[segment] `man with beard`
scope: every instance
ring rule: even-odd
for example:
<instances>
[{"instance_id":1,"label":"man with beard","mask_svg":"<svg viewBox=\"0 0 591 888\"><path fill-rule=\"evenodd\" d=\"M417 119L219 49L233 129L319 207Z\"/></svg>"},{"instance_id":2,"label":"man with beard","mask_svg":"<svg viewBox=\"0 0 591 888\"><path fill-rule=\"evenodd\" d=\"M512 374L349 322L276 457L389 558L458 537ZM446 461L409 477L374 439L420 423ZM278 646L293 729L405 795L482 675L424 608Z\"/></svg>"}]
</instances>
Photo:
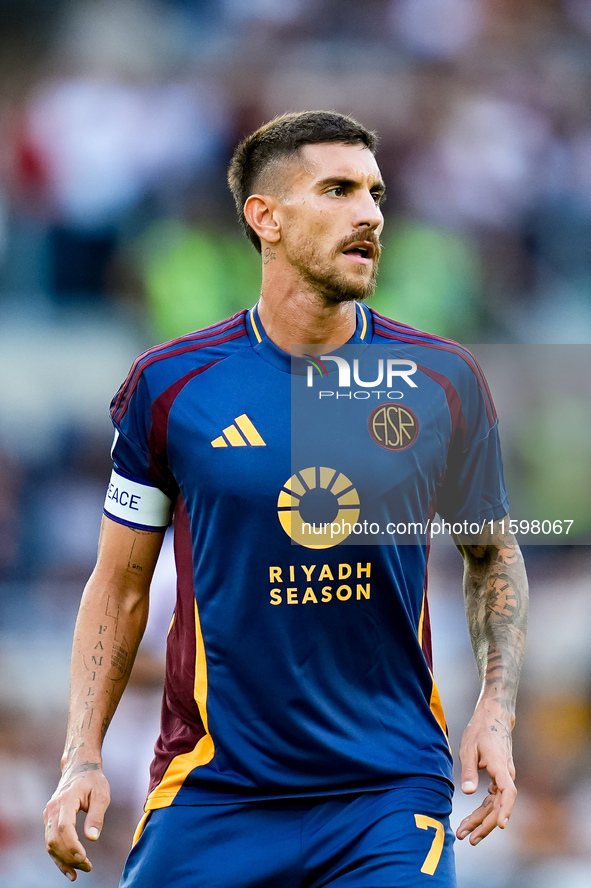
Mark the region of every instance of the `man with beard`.
<instances>
[{"instance_id":1,"label":"man with beard","mask_svg":"<svg viewBox=\"0 0 591 888\"><path fill-rule=\"evenodd\" d=\"M244 230L262 256L262 289L258 305L206 330L152 349L138 358L112 404L114 469L106 500L97 566L84 593L75 634L71 681L71 708L62 779L45 812L47 848L69 879L92 867L74 828L77 810L87 811L83 832L91 842L99 837L109 796L100 758L101 742L129 675L147 616L149 583L166 527L173 516L179 596L169 634L161 734L156 743L149 795L121 883L124 888L188 888L198 881L227 888L293 888L455 885L451 829L452 759L432 668L426 585L429 522L437 510L450 523L481 528L475 539L458 539L465 563L465 606L483 689L460 746L463 791L476 791L479 767L489 771L488 795L456 832L475 844L509 819L516 794L511 749L515 699L525 633L527 589L521 556L509 530L494 407L480 369L466 349L381 317L362 304L374 291L380 248L384 186L374 154L376 137L351 118L330 111L281 115L247 138L234 153L228 177ZM291 429L302 423L304 442L292 442ZM290 404L305 394L305 411L292 413Z\"/></svg>"}]
</instances>

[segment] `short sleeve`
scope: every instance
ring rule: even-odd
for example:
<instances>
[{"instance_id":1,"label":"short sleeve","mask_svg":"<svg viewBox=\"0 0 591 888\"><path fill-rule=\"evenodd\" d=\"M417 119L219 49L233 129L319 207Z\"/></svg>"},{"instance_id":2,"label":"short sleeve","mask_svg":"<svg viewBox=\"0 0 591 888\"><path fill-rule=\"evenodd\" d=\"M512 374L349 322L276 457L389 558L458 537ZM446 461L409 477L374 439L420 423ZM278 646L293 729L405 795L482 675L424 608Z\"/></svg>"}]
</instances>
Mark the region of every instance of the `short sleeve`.
<instances>
[{"instance_id":1,"label":"short sleeve","mask_svg":"<svg viewBox=\"0 0 591 888\"><path fill-rule=\"evenodd\" d=\"M164 530L170 522L173 502L170 486L166 481L151 450L151 401L146 383L142 376L125 400L121 396L121 388L111 404L111 416L115 429L115 434L112 448L113 470L105 498L104 513L113 520L132 527L153 531Z\"/></svg>"},{"instance_id":2,"label":"short sleeve","mask_svg":"<svg viewBox=\"0 0 591 888\"><path fill-rule=\"evenodd\" d=\"M476 365L478 373L467 367L459 386L461 412L449 448L446 471L437 497L437 511L447 522L458 522L479 523L500 518L508 514L509 506L504 481L498 422L493 402L480 368Z\"/></svg>"}]
</instances>

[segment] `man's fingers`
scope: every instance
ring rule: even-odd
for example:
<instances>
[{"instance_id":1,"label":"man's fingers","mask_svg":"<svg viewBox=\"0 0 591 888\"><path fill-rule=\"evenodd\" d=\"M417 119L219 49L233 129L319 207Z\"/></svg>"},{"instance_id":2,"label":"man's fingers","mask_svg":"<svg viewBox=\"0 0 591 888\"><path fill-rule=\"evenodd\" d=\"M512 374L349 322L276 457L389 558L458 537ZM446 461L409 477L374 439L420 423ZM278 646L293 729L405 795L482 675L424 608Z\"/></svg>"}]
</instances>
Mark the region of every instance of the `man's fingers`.
<instances>
[{"instance_id":1,"label":"man's fingers","mask_svg":"<svg viewBox=\"0 0 591 888\"><path fill-rule=\"evenodd\" d=\"M52 859L63 874L71 881L75 881L76 877L76 870L80 870L86 872L90 872L92 868L91 863L79 842L76 843L76 848L68 847L67 843L56 844L50 839L47 840L47 849Z\"/></svg>"},{"instance_id":2,"label":"man's fingers","mask_svg":"<svg viewBox=\"0 0 591 888\"><path fill-rule=\"evenodd\" d=\"M472 746L464 745L460 750L460 760L462 765L461 780L461 787L463 792L467 794L472 794L477 790L479 782L478 771L478 754L476 746Z\"/></svg>"},{"instance_id":3,"label":"man's fingers","mask_svg":"<svg viewBox=\"0 0 591 888\"><path fill-rule=\"evenodd\" d=\"M517 794L517 790L512 778L507 774L506 778L500 787L498 781L496 783L496 796L497 802L496 806L497 820L497 825L503 829L506 825L509 818L510 818Z\"/></svg>"},{"instance_id":4,"label":"man's fingers","mask_svg":"<svg viewBox=\"0 0 591 888\"><path fill-rule=\"evenodd\" d=\"M74 882L77 877L76 871L70 867L66 865L52 854L52 858L58 868L70 881Z\"/></svg>"},{"instance_id":5,"label":"man's fingers","mask_svg":"<svg viewBox=\"0 0 591 888\"><path fill-rule=\"evenodd\" d=\"M50 851L50 855L58 868L71 882L75 881L77 877L77 869L86 872L90 872L92 868L90 861L87 858L83 861L76 861L71 865Z\"/></svg>"},{"instance_id":6,"label":"man's fingers","mask_svg":"<svg viewBox=\"0 0 591 888\"><path fill-rule=\"evenodd\" d=\"M471 844L476 844L496 826L496 816L493 798L489 795L478 808L464 819L459 826L456 832L457 838L461 840L465 838L472 833L470 840Z\"/></svg>"},{"instance_id":7,"label":"man's fingers","mask_svg":"<svg viewBox=\"0 0 591 888\"><path fill-rule=\"evenodd\" d=\"M508 778L506 785L501 790L493 780L489 787L489 793L480 806L460 823L456 833L457 839L464 839L471 833L470 844L475 845L492 832L496 827L505 828L510 817L517 792L512 780Z\"/></svg>"},{"instance_id":8,"label":"man's fingers","mask_svg":"<svg viewBox=\"0 0 591 888\"><path fill-rule=\"evenodd\" d=\"M495 811L490 811L484 818L481 824L472 831L469 841L474 846L491 833L497 827L497 819Z\"/></svg>"},{"instance_id":9,"label":"man's fingers","mask_svg":"<svg viewBox=\"0 0 591 888\"><path fill-rule=\"evenodd\" d=\"M480 825L490 813L493 809L493 797L490 793L483 801L481 805L470 814L462 820L456 832L457 838L463 839Z\"/></svg>"},{"instance_id":10,"label":"man's fingers","mask_svg":"<svg viewBox=\"0 0 591 888\"><path fill-rule=\"evenodd\" d=\"M46 846L48 851L54 858L58 858L65 863L73 863L75 854L82 860L86 860L86 852L79 840L76 830L76 816L79 806L67 805L60 806L56 800L52 800L47 806L44 813Z\"/></svg>"},{"instance_id":11,"label":"man's fingers","mask_svg":"<svg viewBox=\"0 0 591 888\"><path fill-rule=\"evenodd\" d=\"M93 791L90 797L88 809L84 824L84 833L87 838L92 841L96 841L99 837L103 827L105 813L110 803L110 793L106 779L103 784L99 784Z\"/></svg>"},{"instance_id":12,"label":"man's fingers","mask_svg":"<svg viewBox=\"0 0 591 888\"><path fill-rule=\"evenodd\" d=\"M467 771L462 773L461 784L462 791L467 794L472 794L477 790L478 786L478 776L471 771Z\"/></svg>"},{"instance_id":13,"label":"man's fingers","mask_svg":"<svg viewBox=\"0 0 591 888\"><path fill-rule=\"evenodd\" d=\"M75 881L76 877L76 869L86 872L91 872L92 866L87 857L77 852L72 853L66 858L57 852L55 849L48 845L48 850L50 855L54 862L63 874L71 881Z\"/></svg>"},{"instance_id":14,"label":"man's fingers","mask_svg":"<svg viewBox=\"0 0 591 888\"><path fill-rule=\"evenodd\" d=\"M89 872L92 867L85 850L78 838L75 827L75 818L73 823L69 815L63 811L55 813L55 821L50 815L47 819L46 828L46 846L50 855L60 870L73 882L76 877L75 869Z\"/></svg>"},{"instance_id":15,"label":"man's fingers","mask_svg":"<svg viewBox=\"0 0 591 888\"><path fill-rule=\"evenodd\" d=\"M87 816L84 825L84 835L91 841L96 841L100 836L102 829L102 819L98 821Z\"/></svg>"},{"instance_id":16,"label":"man's fingers","mask_svg":"<svg viewBox=\"0 0 591 888\"><path fill-rule=\"evenodd\" d=\"M470 843L474 845L478 844L481 840L487 836L497 827L505 828L509 818L502 814L500 809L494 801L493 804L487 811L480 824L471 830Z\"/></svg>"}]
</instances>

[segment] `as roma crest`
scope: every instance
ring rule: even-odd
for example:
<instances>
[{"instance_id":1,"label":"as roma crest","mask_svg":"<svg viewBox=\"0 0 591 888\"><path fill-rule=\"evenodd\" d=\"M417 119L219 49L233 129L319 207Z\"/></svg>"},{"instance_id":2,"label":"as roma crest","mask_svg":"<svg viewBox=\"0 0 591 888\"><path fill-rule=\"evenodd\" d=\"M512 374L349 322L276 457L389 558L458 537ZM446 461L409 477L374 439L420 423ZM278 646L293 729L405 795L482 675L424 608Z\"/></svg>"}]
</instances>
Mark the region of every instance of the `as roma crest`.
<instances>
[{"instance_id":1,"label":"as roma crest","mask_svg":"<svg viewBox=\"0 0 591 888\"><path fill-rule=\"evenodd\" d=\"M369 416L368 425L369 432L373 440L382 448L392 451L398 451L403 450L411 446L417 438L419 427L418 419L412 410L399 404L383 404L375 408Z\"/></svg>"}]
</instances>

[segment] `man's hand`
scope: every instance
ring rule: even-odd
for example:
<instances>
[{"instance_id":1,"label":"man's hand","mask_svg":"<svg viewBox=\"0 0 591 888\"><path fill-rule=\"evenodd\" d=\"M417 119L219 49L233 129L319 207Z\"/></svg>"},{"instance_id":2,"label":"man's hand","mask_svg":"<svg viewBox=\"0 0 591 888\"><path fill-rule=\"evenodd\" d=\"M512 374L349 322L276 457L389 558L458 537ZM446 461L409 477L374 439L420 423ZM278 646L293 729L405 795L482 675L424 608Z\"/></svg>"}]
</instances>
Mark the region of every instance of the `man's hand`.
<instances>
[{"instance_id":1,"label":"man's hand","mask_svg":"<svg viewBox=\"0 0 591 888\"><path fill-rule=\"evenodd\" d=\"M80 810L87 812L84 824L84 835L91 841L96 841L99 837L103 824L104 815L110 801L110 792L108 783L99 764L90 762L76 764L65 770L56 790L44 812L45 835L47 850L60 870L73 882L77 877L76 870L90 872L92 865L76 832L76 816Z\"/></svg>"},{"instance_id":2,"label":"man's hand","mask_svg":"<svg viewBox=\"0 0 591 888\"><path fill-rule=\"evenodd\" d=\"M507 723L507 713L502 707L489 704L485 706L481 701L463 735L460 750L460 761L462 765L461 784L464 793L472 795L478 788L478 769L486 769L490 778L488 794L480 806L460 823L456 833L458 839L463 839L470 835L470 843L475 846L496 827L505 828L510 817L517 792L514 781L515 773L512 755L511 728Z\"/></svg>"},{"instance_id":3,"label":"man's hand","mask_svg":"<svg viewBox=\"0 0 591 888\"><path fill-rule=\"evenodd\" d=\"M475 846L496 827L505 828L511 814L516 795L511 735L515 720L515 704L526 633L528 602L527 580L522 557L507 517L494 523L476 544L455 540L464 558L464 594L468 627L481 681L481 693L473 716L463 735L460 750L462 790L469 795L478 789L478 769L486 769L490 778L488 794L482 804L459 825L456 835L460 840L470 835L470 843Z\"/></svg>"}]
</instances>

